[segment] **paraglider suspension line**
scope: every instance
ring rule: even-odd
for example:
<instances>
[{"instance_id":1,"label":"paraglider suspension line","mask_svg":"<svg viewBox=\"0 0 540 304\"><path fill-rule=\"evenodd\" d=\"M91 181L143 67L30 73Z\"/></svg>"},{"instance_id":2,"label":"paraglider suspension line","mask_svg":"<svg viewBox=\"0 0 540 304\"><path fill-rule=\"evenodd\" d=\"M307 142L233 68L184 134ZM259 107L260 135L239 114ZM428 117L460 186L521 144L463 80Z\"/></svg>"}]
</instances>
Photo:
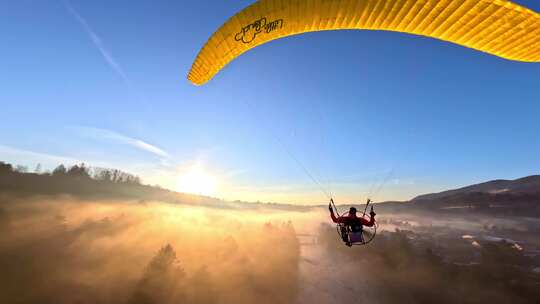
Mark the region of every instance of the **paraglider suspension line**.
<instances>
[{"instance_id":1,"label":"paraglider suspension line","mask_svg":"<svg viewBox=\"0 0 540 304\"><path fill-rule=\"evenodd\" d=\"M331 193L327 191L325 187L322 184L307 168L294 154L285 144L278 136L278 135L270 131L269 133L273 136L275 140L279 143L291 159L293 159L296 163L304 172L314 183L325 196L329 199L333 198L332 197ZM258 115L257 107L248 99L244 100L253 110ZM267 118L261 115L260 115L263 120Z\"/></svg>"}]
</instances>

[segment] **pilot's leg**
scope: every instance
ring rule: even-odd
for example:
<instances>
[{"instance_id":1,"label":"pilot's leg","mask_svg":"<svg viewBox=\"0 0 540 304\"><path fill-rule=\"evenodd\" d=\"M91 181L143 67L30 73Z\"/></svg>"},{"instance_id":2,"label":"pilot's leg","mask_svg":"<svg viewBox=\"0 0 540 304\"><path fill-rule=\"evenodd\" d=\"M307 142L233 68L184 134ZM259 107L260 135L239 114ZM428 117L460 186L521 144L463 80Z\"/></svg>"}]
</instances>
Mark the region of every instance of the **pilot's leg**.
<instances>
[{"instance_id":1,"label":"pilot's leg","mask_svg":"<svg viewBox=\"0 0 540 304\"><path fill-rule=\"evenodd\" d=\"M350 247L351 245L349 238L349 234L346 226L341 226L340 229L342 239L345 243L346 245Z\"/></svg>"},{"instance_id":2,"label":"pilot's leg","mask_svg":"<svg viewBox=\"0 0 540 304\"><path fill-rule=\"evenodd\" d=\"M348 241L348 235L347 228L345 226L341 226L340 229L341 236L344 242Z\"/></svg>"}]
</instances>

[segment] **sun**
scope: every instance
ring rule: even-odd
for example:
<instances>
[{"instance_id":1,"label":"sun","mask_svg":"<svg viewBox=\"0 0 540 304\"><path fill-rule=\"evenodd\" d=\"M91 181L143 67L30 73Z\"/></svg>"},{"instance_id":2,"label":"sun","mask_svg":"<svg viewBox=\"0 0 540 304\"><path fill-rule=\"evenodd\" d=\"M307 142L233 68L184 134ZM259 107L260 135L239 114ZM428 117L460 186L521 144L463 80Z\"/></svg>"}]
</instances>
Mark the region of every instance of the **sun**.
<instances>
[{"instance_id":1,"label":"sun","mask_svg":"<svg viewBox=\"0 0 540 304\"><path fill-rule=\"evenodd\" d=\"M202 195L210 196L215 194L217 189L217 179L200 168L193 168L188 171L181 174L178 178L177 191L185 193L195 194Z\"/></svg>"}]
</instances>

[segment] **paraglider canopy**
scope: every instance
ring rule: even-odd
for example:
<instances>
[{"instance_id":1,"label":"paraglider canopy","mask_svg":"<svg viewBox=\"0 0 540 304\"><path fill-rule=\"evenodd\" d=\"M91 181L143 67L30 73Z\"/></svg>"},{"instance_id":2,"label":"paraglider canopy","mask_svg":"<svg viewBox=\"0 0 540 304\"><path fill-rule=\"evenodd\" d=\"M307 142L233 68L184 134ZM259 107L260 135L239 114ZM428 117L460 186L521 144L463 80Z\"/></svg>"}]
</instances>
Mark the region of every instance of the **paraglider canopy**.
<instances>
[{"instance_id":1,"label":"paraglider canopy","mask_svg":"<svg viewBox=\"0 0 540 304\"><path fill-rule=\"evenodd\" d=\"M243 53L264 43L288 36L317 31L355 29L394 31L426 36L447 41L510 60L530 62L540 62L540 14L507 0L334 0L293 0L289 1L273 0L259 0L232 17L211 36L198 55L187 77L194 85L202 85L211 79L228 63Z\"/></svg>"}]
</instances>

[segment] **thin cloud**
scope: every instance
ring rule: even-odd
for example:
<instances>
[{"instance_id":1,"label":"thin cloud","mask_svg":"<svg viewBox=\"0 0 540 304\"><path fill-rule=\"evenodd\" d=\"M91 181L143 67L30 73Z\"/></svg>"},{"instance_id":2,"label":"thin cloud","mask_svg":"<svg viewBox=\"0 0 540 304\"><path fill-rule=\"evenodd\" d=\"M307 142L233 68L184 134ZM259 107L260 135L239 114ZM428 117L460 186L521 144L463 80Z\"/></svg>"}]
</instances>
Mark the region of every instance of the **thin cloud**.
<instances>
[{"instance_id":1,"label":"thin cloud","mask_svg":"<svg viewBox=\"0 0 540 304\"><path fill-rule=\"evenodd\" d=\"M130 144L142 150L144 150L162 157L169 157L168 153L154 146L140 140L124 137L125 140Z\"/></svg>"},{"instance_id":2,"label":"thin cloud","mask_svg":"<svg viewBox=\"0 0 540 304\"><path fill-rule=\"evenodd\" d=\"M234 169L236 170L231 170L225 173L224 176L228 178L232 178L238 176L243 175L251 171L248 169Z\"/></svg>"},{"instance_id":3,"label":"thin cloud","mask_svg":"<svg viewBox=\"0 0 540 304\"><path fill-rule=\"evenodd\" d=\"M24 160L25 165L37 164L38 163L42 164L46 167L54 167L60 164L92 163L92 164L105 167L108 167L108 164L101 162L77 159L75 158L32 151L28 150L20 149L15 147L0 145L0 160L16 163L20 160Z\"/></svg>"},{"instance_id":4,"label":"thin cloud","mask_svg":"<svg viewBox=\"0 0 540 304\"><path fill-rule=\"evenodd\" d=\"M70 12L81 25L93 43L102 55L110 67L128 84L131 82L122 68L109 51L104 44L100 36L92 29L88 23L75 9L70 3L69 1L65 1L65 5L66 9Z\"/></svg>"},{"instance_id":5,"label":"thin cloud","mask_svg":"<svg viewBox=\"0 0 540 304\"><path fill-rule=\"evenodd\" d=\"M81 134L85 136L89 136L94 138L111 140L115 142L131 146L143 151L151 153L160 157L167 158L169 157L169 154L165 151L155 146L143 141L139 139L132 138L118 133L113 131L103 129L88 127L76 127L76 130Z\"/></svg>"}]
</instances>

